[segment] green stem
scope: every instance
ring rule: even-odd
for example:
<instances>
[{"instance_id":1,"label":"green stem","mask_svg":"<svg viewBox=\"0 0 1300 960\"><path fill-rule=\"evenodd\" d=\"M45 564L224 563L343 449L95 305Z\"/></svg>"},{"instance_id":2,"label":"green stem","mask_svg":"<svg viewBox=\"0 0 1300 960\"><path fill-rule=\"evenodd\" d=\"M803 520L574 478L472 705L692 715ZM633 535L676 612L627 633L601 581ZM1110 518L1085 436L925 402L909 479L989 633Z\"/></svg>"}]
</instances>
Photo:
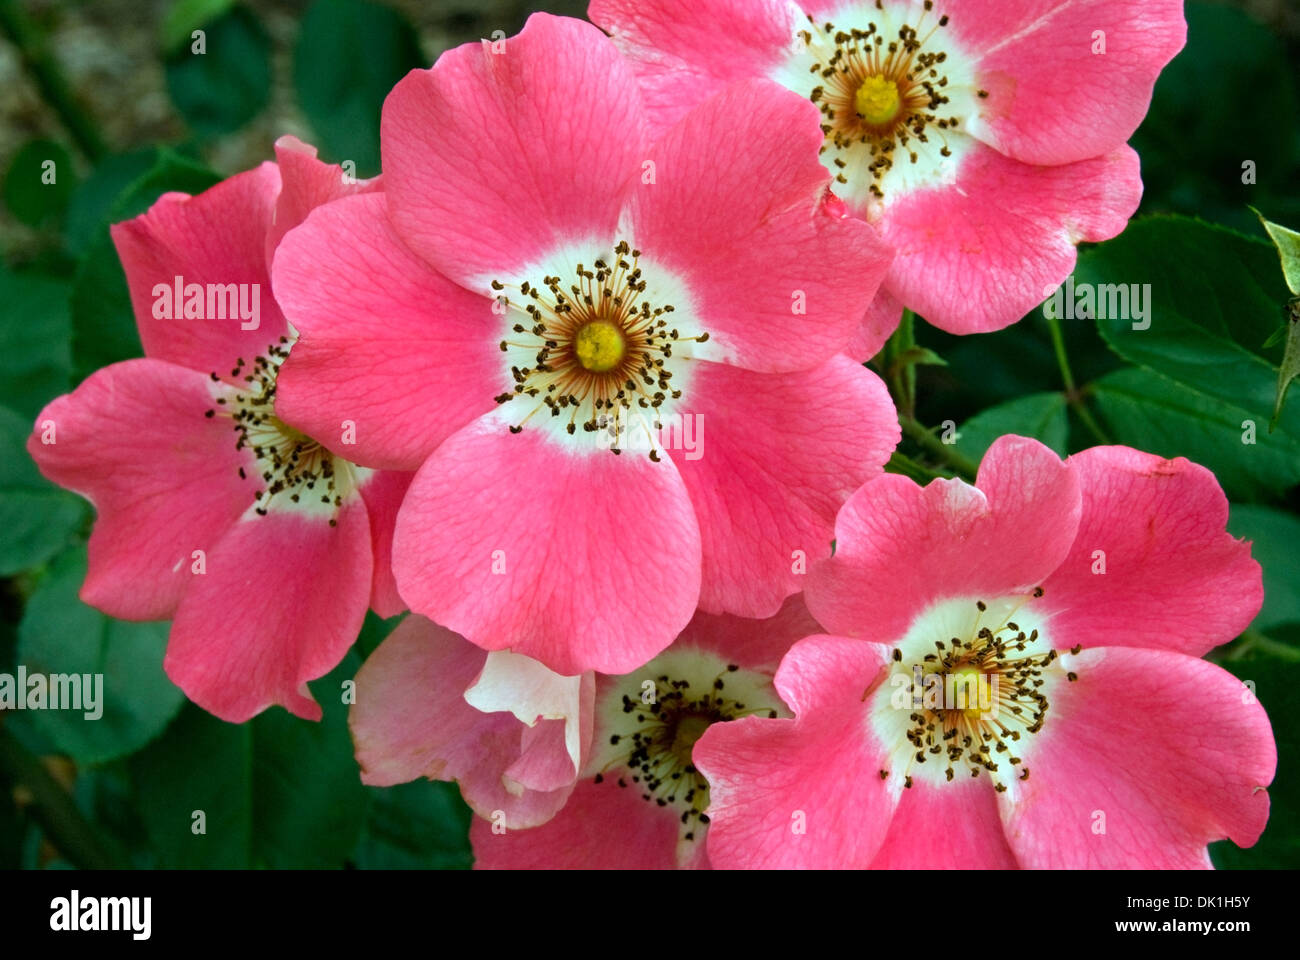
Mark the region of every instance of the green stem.
<instances>
[{"instance_id":1,"label":"green stem","mask_svg":"<svg viewBox=\"0 0 1300 960\"><path fill-rule=\"evenodd\" d=\"M48 39L15 0L0 0L0 27L18 50L27 69L37 83L43 97L59 116L83 154L94 164L108 151L97 126L88 114L77 104L62 70L50 51Z\"/></svg>"},{"instance_id":2,"label":"green stem","mask_svg":"<svg viewBox=\"0 0 1300 960\"><path fill-rule=\"evenodd\" d=\"M915 313L909 309L904 309L900 322L899 333L899 355L903 356L915 347ZM909 362L904 365L903 369L905 396L904 415L910 418L915 418L916 390L916 364Z\"/></svg>"},{"instance_id":3,"label":"green stem","mask_svg":"<svg viewBox=\"0 0 1300 960\"><path fill-rule=\"evenodd\" d=\"M978 467L976 463L956 449L954 445L945 443L936 437L919 422L911 418L899 417L903 433L920 447L967 480L973 480L977 473Z\"/></svg>"},{"instance_id":4,"label":"green stem","mask_svg":"<svg viewBox=\"0 0 1300 960\"><path fill-rule=\"evenodd\" d=\"M1243 632L1239 641L1231 646L1221 659L1228 661L1240 660L1250 653L1258 651L1285 660L1293 662L1300 661L1300 649L1287 643L1276 640L1264 633L1252 628Z\"/></svg>"},{"instance_id":5,"label":"green stem","mask_svg":"<svg viewBox=\"0 0 1300 960\"><path fill-rule=\"evenodd\" d=\"M34 816L51 842L73 865L87 869L113 869L116 865L104 847L96 831L82 815L68 793L49 773L38 759L28 751L7 731L0 725L0 778L25 788L32 795Z\"/></svg>"},{"instance_id":6,"label":"green stem","mask_svg":"<svg viewBox=\"0 0 1300 960\"><path fill-rule=\"evenodd\" d=\"M1073 395L1076 389L1075 383L1069 362L1062 329L1058 320L1054 317L1048 317L1048 323L1058 364L1067 393Z\"/></svg>"},{"instance_id":7,"label":"green stem","mask_svg":"<svg viewBox=\"0 0 1300 960\"><path fill-rule=\"evenodd\" d=\"M901 453L894 451L884 469L888 472L906 476L922 485L926 484L932 480L945 477L949 475L924 466L913 459Z\"/></svg>"},{"instance_id":8,"label":"green stem","mask_svg":"<svg viewBox=\"0 0 1300 960\"><path fill-rule=\"evenodd\" d=\"M1093 436L1099 443L1108 445L1112 442L1093 416L1077 386L1070 366L1062 329L1059 320L1054 317L1047 317L1048 323L1058 364L1065 389L1065 395L1068 403Z\"/></svg>"},{"instance_id":9,"label":"green stem","mask_svg":"<svg viewBox=\"0 0 1300 960\"><path fill-rule=\"evenodd\" d=\"M1075 398L1071 403L1075 413L1085 425L1093 436L1100 444L1108 445L1113 442L1095 419L1082 396Z\"/></svg>"}]
</instances>

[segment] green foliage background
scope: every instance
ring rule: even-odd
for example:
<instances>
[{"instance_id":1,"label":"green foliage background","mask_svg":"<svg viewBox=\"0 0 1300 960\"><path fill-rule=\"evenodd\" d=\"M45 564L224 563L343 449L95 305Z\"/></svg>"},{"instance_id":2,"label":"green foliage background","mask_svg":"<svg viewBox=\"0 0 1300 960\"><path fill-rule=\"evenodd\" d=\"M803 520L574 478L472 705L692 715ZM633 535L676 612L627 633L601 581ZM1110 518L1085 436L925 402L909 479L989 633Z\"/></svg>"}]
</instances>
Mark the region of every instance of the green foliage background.
<instances>
[{"instance_id":1,"label":"green foliage background","mask_svg":"<svg viewBox=\"0 0 1300 960\"><path fill-rule=\"evenodd\" d=\"M237 0L0 0L0 26L23 74L24 97L3 100L3 264L0 268L0 670L104 672L106 713L95 725L58 712L0 713L0 867L467 867L469 813L453 785L423 782L382 790L360 785L338 690L396 622L369 617L351 655L312 687L326 714L316 725L275 709L242 726L226 724L189 705L161 671L168 625L114 622L78 601L92 511L82 500L43 481L22 447L38 410L102 365L140 354L125 283L106 225L140 213L165 191L195 192L266 157L278 132L297 132L331 162L353 160L361 177L377 173L379 104L396 79L458 42L520 28L530 6L521 2L414 2ZM1244 636L1212 657L1254 685L1274 724L1280 754L1269 827L1254 849L1216 843L1211 856L1222 867L1300 867L1298 716L1300 702L1300 402L1293 400L1270 430L1289 298L1277 256L1249 206L1281 224L1300 229L1300 18L1283 1L1268 27L1229 3L1188 3L1189 45L1161 77L1149 117L1135 137L1146 189L1140 216L1121 237L1081 252L1078 281L1153 285L1152 327L1135 332L1128 321L1071 319L1054 328L1038 311L1001 333L955 339L917 320L873 362L895 389L908 433L891 468L920 477L968 472L998 434L1035 436L1064 455L1106 441L1197 460L1215 471L1233 503L1229 529L1253 540L1267 585L1264 609ZM110 7L131 21L116 28L143 48L165 115L146 129L123 128L115 113L86 106L96 92L76 85L77 51L58 42L72 24L112 21ZM207 55L188 55L191 30L206 30ZM545 2L551 11L582 16L583 4ZM206 811L207 835L191 833L191 812ZM57 183L41 185L43 161L56 161ZM1243 421L1256 423L1256 443L1242 443ZM946 422L957 428L956 445L940 442ZM1257 183L1242 182L1247 160L1256 163Z\"/></svg>"}]
</instances>

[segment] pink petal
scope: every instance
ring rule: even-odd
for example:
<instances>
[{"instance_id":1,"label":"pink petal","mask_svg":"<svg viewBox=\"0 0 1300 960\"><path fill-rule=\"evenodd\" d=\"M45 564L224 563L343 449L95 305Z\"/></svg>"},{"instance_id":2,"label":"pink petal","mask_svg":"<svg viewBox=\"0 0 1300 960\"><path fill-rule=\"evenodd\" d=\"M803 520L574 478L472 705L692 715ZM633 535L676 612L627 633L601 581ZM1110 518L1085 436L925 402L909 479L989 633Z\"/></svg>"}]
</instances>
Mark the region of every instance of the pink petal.
<instances>
[{"instance_id":1,"label":"pink petal","mask_svg":"<svg viewBox=\"0 0 1300 960\"><path fill-rule=\"evenodd\" d=\"M642 665L667 646L692 616L699 593L700 534L686 488L672 463L602 450L575 453L535 427L510 435L505 418L489 415L447 440L418 472L399 515L394 544L394 565L400 592L415 611L426 614L488 650L508 649L536 658L560 674L575 675L590 670L622 674Z\"/></svg>"},{"instance_id":2,"label":"pink petal","mask_svg":"<svg viewBox=\"0 0 1300 960\"><path fill-rule=\"evenodd\" d=\"M978 59L977 80L986 91L976 135L1009 156L1027 163L1059 165L1106 154L1125 144L1145 117L1159 72L1185 44L1186 32L1182 0L966 0L948 5L954 39ZM1104 53L1093 49L1104 40Z\"/></svg>"},{"instance_id":3,"label":"pink petal","mask_svg":"<svg viewBox=\"0 0 1300 960\"><path fill-rule=\"evenodd\" d=\"M535 789L554 789L563 783L572 782L582 767L583 753L591 738L592 720L590 709L594 688L591 675L565 676L555 673L536 660L506 651L489 652L481 673L464 694L466 702L483 712L508 711L530 728L535 728L540 720L562 720L557 749L547 751L559 760L559 781L545 788L530 782Z\"/></svg>"},{"instance_id":4,"label":"pink petal","mask_svg":"<svg viewBox=\"0 0 1300 960\"><path fill-rule=\"evenodd\" d=\"M1266 713L1242 682L1213 664L1172 652L1107 647L1085 651L1076 658L1078 682L1058 685L1044 730L1024 748L1024 763L1032 770L1029 780L1018 784L1023 800L1003 810L1008 839L1022 865L1033 868L1189 868L1210 866L1205 844L1226 837L1241 846L1252 846L1265 826L1269 809L1268 786L1276 768L1276 749Z\"/></svg>"},{"instance_id":5,"label":"pink petal","mask_svg":"<svg viewBox=\"0 0 1300 960\"><path fill-rule=\"evenodd\" d=\"M404 611L408 608L398 593L392 569L392 540L397 515L414 473L399 471L376 471L363 481L359 488L368 512L372 546L373 570L370 606L381 617L387 619Z\"/></svg>"},{"instance_id":6,"label":"pink petal","mask_svg":"<svg viewBox=\"0 0 1300 960\"><path fill-rule=\"evenodd\" d=\"M807 610L802 594L795 594L785 600L780 609L774 616L759 620L724 614L712 614L699 610L674 643L680 646L698 646L749 669L773 672L793 644L806 637L823 632L822 628Z\"/></svg>"},{"instance_id":7,"label":"pink petal","mask_svg":"<svg viewBox=\"0 0 1300 960\"><path fill-rule=\"evenodd\" d=\"M356 677L356 701L348 717L363 782L383 787L424 777L458 781L466 802L484 818L500 810L508 827L542 824L564 805L573 785L549 792L525 790L514 794L506 787L505 774L520 758L523 726L511 713L483 713L466 703L463 693L482 669L486 653L417 614L407 617L368 658ZM562 755L562 721L544 721L537 726L559 730Z\"/></svg>"},{"instance_id":8,"label":"pink petal","mask_svg":"<svg viewBox=\"0 0 1300 960\"><path fill-rule=\"evenodd\" d=\"M652 130L657 136L697 105L735 80L768 75L789 53L795 28L802 20L797 7L781 0L592 0L587 11L591 21L610 34L637 76L649 114Z\"/></svg>"},{"instance_id":9,"label":"pink petal","mask_svg":"<svg viewBox=\"0 0 1300 960\"><path fill-rule=\"evenodd\" d=\"M870 226L842 214L841 204L825 204L831 175L816 157L823 138L817 108L809 101L766 80L734 84L686 116L647 155L655 165L655 182L636 184L631 209L636 244L649 259L682 277L692 297L691 314L713 340L699 355L762 371L803 370L829 359L852 339L889 266L890 253Z\"/></svg>"},{"instance_id":10,"label":"pink petal","mask_svg":"<svg viewBox=\"0 0 1300 960\"><path fill-rule=\"evenodd\" d=\"M640 173L646 140L639 92L628 67L605 36L585 21L534 13L519 35L505 40L499 53L488 40L446 51L428 71L413 71L396 86L384 104L381 133L385 185L396 230L409 245L439 270L477 292L493 277L512 276L564 242L613 238L627 179Z\"/></svg>"},{"instance_id":11,"label":"pink petal","mask_svg":"<svg viewBox=\"0 0 1300 960\"><path fill-rule=\"evenodd\" d=\"M208 373L214 371L226 379L236 358L253 359L287 332L285 322L273 295L266 257L266 237L272 226L280 179L275 164L267 163L234 176L195 196L173 193L164 194L146 213L110 228L127 280L145 355ZM182 312L170 318L154 317L163 294L155 295L156 284L173 291L165 301L182 311L186 297L174 304L175 282L179 275L184 285L205 284L205 314L207 285L248 284L243 294L251 306L252 284L257 284L257 327L246 331L238 310L230 318L185 319Z\"/></svg>"},{"instance_id":12,"label":"pink petal","mask_svg":"<svg viewBox=\"0 0 1300 960\"><path fill-rule=\"evenodd\" d=\"M488 298L472 294L433 271L398 240L387 218L383 194L345 198L316 211L280 245L275 264L276 293L300 336L277 380L277 412L282 418L353 462L390 469L415 469L448 435L495 406L492 398L510 381L497 346L499 324ZM343 443L348 422L354 426L354 444Z\"/></svg>"},{"instance_id":13,"label":"pink petal","mask_svg":"<svg viewBox=\"0 0 1300 960\"><path fill-rule=\"evenodd\" d=\"M975 488L957 480L934 480L923 489L907 478L887 473L864 486L843 507L836 522L836 555L813 569L805 591L810 610L827 629L886 642L903 636L914 617L936 601L947 597L998 596L1038 586L1069 553L1080 518L1079 481L1073 470L1039 442L1009 435L996 441L984 456Z\"/></svg>"},{"instance_id":14,"label":"pink petal","mask_svg":"<svg viewBox=\"0 0 1300 960\"><path fill-rule=\"evenodd\" d=\"M381 189L381 178L345 182L343 168L336 164L327 164L317 159L317 149L290 135L280 136L275 143L276 160L282 183L275 210L274 221L266 238L267 263L271 261L280 241L287 232L303 222L316 207L348 195L371 192Z\"/></svg>"},{"instance_id":15,"label":"pink petal","mask_svg":"<svg viewBox=\"0 0 1300 960\"><path fill-rule=\"evenodd\" d=\"M889 204L880 226L885 239L898 251L886 283L890 293L938 327L954 334L987 332L1011 325L1044 300L1073 271L1078 241L1101 241L1119 234L1137 208L1142 191L1137 154L1126 145L1107 155L1059 167L1033 167L1004 157L989 147L973 146L959 167L955 186L942 186L910 193Z\"/></svg>"},{"instance_id":16,"label":"pink petal","mask_svg":"<svg viewBox=\"0 0 1300 960\"><path fill-rule=\"evenodd\" d=\"M862 321L844 354L865 363L877 355L900 324L904 306L888 290L882 287L870 304Z\"/></svg>"},{"instance_id":17,"label":"pink petal","mask_svg":"<svg viewBox=\"0 0 1300 960\"><path fill-rule=\"evenodd\" d=\"M491 822L476 817L469 830L477 869L674 869L679 865L673 853L677 843L678 823L674 810L643 801L638 790L621 789L611 780L598 785L587 779L576 786L563 809L545 825L529 829L494 832Z\"/></svg>"},{"instance_id":18,"label":"pink petal","mask_svg":"<svg viewBox=\"0 0 1300 960\"><path fill-rule=\"evenodd\" d=\"M902 791L883 845L870 865L872 869L948 869L967 870L1014 869L1017 863L1004 835L993 786L986 778L978 781L965 779L939 785L918 777L911 788Z\"/></svg>"},{"instance_id":19,"label":"pink petal","mask_svg":"<svg viewBox=\"0 0 1300 960\"><path fill-rule=\"evenodd\" d=\"M876 740L864 716L862 697L886 662L886 648L878 644L840 637L814 636L795 644L783 662L775 680L778 691L798 716L794 720L748 718L712 725L694 747L692 759L710 783L708 854L714 867L772 869L866 867L885 838L896 801L878 772L887 765L885 746Z\"/></svg>"},{"instance_id":20,"label":"pink petal","mask_svg":"<svg viewBox=\"0 0 1300 960\"><path fill-rule=\"evenodd\" d=\"M879 474L900 436L895 410L884 385L874 373L840 355L815 370L789 374L757 374L721 364L697 363L683 399L695 431L694 450L677 443L669 452L686 485L700 523L703 546L703 577L699 606L706 610L754 618L772 616L786 597L801 590L812 562L829 555L836 511L859 485Z\"/></svg>"},{"instance_id":21,"label":"pink petal","mask_svg":"<svg viewBox=\"0 0 1300 960\"><path fill-rule=\"evenodd\" d=\"M558 720L539 720L532 726L526 726L521 730L520 757L503 773L503 782L509 791L531 790L547 792L573 786L578 772L566 744L567 727L576 726L576 716L573 724ZM589 710L585 716L590 719Z\"/></svg>"},{"instance_id":22,"label":"pink petal","mask_svg":"<svg viewBox=\"0 0 1300 960\"><path fill-rule=\"evenodd\" d=\"M1061 648L1083 645L1154 647L1199 656L1241 634L1257 614L1263 602L1262 571L1250 555L1250 545L1225 532L1229 504L1212 472L1182 458L1170 460L1118 446L1095 448L1073 456L1069 461L1078 474L1083 494L1083 509L1075 545L1058 570L1046 581L1043 605L1054 612L1051 620L1053 643Z\"/></svg>"},{"instance_id":23,"label":"pink petal","mask_svg":"<svg viewBox=\"0 0 1300 960\"><path fill-rule=\"evenodd\" d=\"M237 451L228 420L204 417L214 406L211 380L203 374L156 359L135 359L105 367L90 376L73 393L55 399L40 413L26 447L45 477L82 495L96 505L97 519L89 543L89 568L81 599L113 616L132 620L169 619L185 591L195 582L193 551L211 552L225 532L252 503L256 489L253 481L240 479L239 468L253 466L251 451ZM41 443L48 422L53 424L55 443Z\"/></svg>"},{"instance_id":24,"label":"pink petal","mask_svg":"<svg viewBox=\"0 0 1300 960\"><path fill-rule=\"evenodd\" d=\"M324 517L274 507L265 517L250 513L232 528L207 556L206 575L196 577L177 609L163 666L169 677L197 704L223 719L239 724L275 703L306 719L320 720L321 709L305 685L336 667L357 637L368 604L372 576L370 530L364 505L355 498L344 501L332 528Z\"/></svg>"}]
</instances>

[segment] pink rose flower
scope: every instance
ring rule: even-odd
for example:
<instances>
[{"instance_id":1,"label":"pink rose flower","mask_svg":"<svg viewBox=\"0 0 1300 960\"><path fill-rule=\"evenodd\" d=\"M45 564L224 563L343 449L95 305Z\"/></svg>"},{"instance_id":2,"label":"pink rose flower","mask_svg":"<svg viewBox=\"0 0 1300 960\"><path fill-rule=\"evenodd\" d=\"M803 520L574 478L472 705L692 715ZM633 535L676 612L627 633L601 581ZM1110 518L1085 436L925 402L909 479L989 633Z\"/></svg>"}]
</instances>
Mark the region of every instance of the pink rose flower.
<instances>
[{"instance_id":1,"label":"pink rose flower","mask_svg":"<svg viewBox=\"0 0 1300 960\"><path fill-rule=\"evenodd\" d=\"M368 606L387 617L403 610L390 570L391 529L410 475L358 468L282 420L276 396L277 371L295 336L271 292L269 263L280 238L315 206L344 195L374 193L379 182L345 183L341 169L316 160L315 150L288 136L276 143L277 160L228 179L199 195L165 194L144 214L111 229L127 278L145 357L113 364L89 376L73 393L54 399L39 416L27 448L46 477L90 499L97 511L82 599L109 614L127 620L173 619L164 670L193 701L223 719L240 723L276 703L305 718L320 719L321 711L305 684L334 668L354 641Z\"/></svg>"},{"instance_id":2,"label":"pink rose flower","mask_svg":"<svg viewBox=\"0 0 1300 960\"><path fill-rule=\"evenodd\" d=\"M1186 41L1180 0L801 0L591 0L590 18L609 33L634 67L658 125L669 125L695 104L741 79L771 79L818 104L824 134L819 153L852 211L876 224L897 253L880 298L866 317L853 354L864 360L879 349L908 305L938 327L957 334L997 330L1018 320L1071 274L1077 242L1105 240L1122 232L1142 193L1137 154L1125 144L1146 114L1156 77ZM756 98L745 109L764 109Z\"/></svg>"},{"instance_id":3,"label":"pink rose flower","mask_svg":"<svg viewBox=\"0 0 1300 960\"><path fill-rule=\"evenodd\" d=\"M699 613L670 648L641 668L623 676L597 676L592 747L581 781L553 819L532 829L503 831L488 820L476 819L470 828L477 867L489 869L639 869L708 868L706 846L710 817L709 784L693 764L693 747L705 731L745 716L786 717L790 714L771 683L776 666L795 640L821 629L809 614L801 596L788 598L776 616L763 621Z\"/></svg>"},{"instance_id":4,"label":"pink rose flower","mask_svg":"<svg viewBox=\"0 0 1300 960\"><path fill-rule=\"evenodd\" d=\"M282 371L280 397L286 416L329 445L341 419L357 422L357 461L376 468L419 469L396 523L393 564L401 594L412 608L487 650L512 649L564 674L633 671L665 648L697 609L769 617L801 586L803 558L824 554L837 508L857 485L880 472L899 436L895 413L880 378L841 355L887 268L888 257L868 225L842 215L813 147L821 138L816 107L766 81L736 85L651 140L633 74L606 37L586 22L536 14L516 38L459 47L399 83L386 101L382 123L385 194L351 197L319 209L286 238L274 265L277 295L302 338Z\"/></svg>"},{"instance_id":5,"label":"pink rose flower","mask_svg":"<svg viewBox=\"0 0 1300 960\"><path fill-rule=\"evenodd\" d=\"M1211 472L1184 459L1166 460L1123 447L1098 447L1062 461L1036 441L1006 436L989 448L975 486L938 479L924 488L893 474L869 482L845 504L836 523L836 554L810 572L807 595L810 611L832 634L804 638L784 659L774 681L795 719L748 719L711 728L696 746L695 761L711 784L709 856L719 867L1104 868L1208 868L1207 843L1226 837L1245 847L1255 843L1267 820L1276 751L1267 715L1244 684L1200 656L1243 631L1262 604L1261 574L1248 545L1225 533L1228 504Z\"/></svg>"}]
</instances>

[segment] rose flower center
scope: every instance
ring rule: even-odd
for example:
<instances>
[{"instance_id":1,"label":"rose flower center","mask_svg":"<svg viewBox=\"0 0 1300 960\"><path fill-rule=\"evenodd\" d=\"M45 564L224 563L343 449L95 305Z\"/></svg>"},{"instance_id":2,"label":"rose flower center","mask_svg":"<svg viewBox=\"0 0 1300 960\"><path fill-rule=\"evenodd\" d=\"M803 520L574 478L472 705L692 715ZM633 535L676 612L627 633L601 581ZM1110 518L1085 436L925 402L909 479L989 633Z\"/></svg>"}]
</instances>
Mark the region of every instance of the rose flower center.
<instances>
[{"instance_id":1,"label":"rose flower center","mask_svg":"<svg viewBox=\"0 0 1300 960\"><path fill-rule=\"evenodd\" d=\"M605 431L616 439L607 446L618 454L632 413L639 413L646 429L660 429L660 413L665 403L680 398L682 392L673 382L674 345L707 342L709 334L687 334L670 325L671 303L651 303L648 283L639 262L642 253L623 240L614 247L612 258L596 258L589 267L579 261L568 279L557 275L544 276L540 285L526 281L517 285L523 303L514 304L502 293L507 284L494 280L492 286L500 302L523 317L512 323L499 348L509 356L509 372L514 388L493 398L500 405L520 400L520 417L508 428L515 434L543 410L568 433ZM651 448L651 460L660 459Z\"/></svg>"},{"instance_id":2,"label":"rose flower center","mask_svg":"<svg viewBox=\"0 0 1300 960\"><path fill-rule=\"evenodd\" d=\"M286 424L275 415L276 379L280 365L288 355L288 338L283 337L249 365L240 357L229 375L247 385L239 389L222 387L213 407L204 414L210 419L219 414L230 419L236 436L235 448L252 450L262 487L254 496L255 512L265 517L276 500L287 508L330 513L330 526L336 525L335 516L345 497L352 492L358 479L352 464L334 455L317 441ZM209 376L215 384L223 381L215 371ZM247 480L247 472L240 466L239 476Z\"/></svg>"},{"instance_id":3,"label":"rose flower center","mask_svg":"<svg viewBox=\"0 0 1300 960\"><path fill-rule=\"evenodd\" d=\"M922 615L893 653L889 681L878 691L873 712L883 740L893 746L891 767L880 771L882 780L889 776L894 766L901 767L904 789L912 786L914 775L923 774L938 782L951 782L962 771L974 778L986 773L1001 793L1012 779L1028 780L1030 771L1019 754L1027 737L1041 732L1049 714L1051 690L1061 679L1071 683L1078 677L1062 667L1062 657L1031 624L1021 625L1019 612L1029 601L1043 596L1041 586L1026 597L1006 597L990 602L948 601Z\"/></svg>"},{"instance_id":4,"label":"rose flower center","mask_svg":"<svg viewBox=\"0 0 1300 960\"><path fill-rule=\"evenodd\" d=\"M697 828L708 823L708 783L693 764L692 753L695 744L711 725L753 715L772 717L789 715L772 687L770 677L729 664L709 652L686 649L668 651L634 674L629 674L603 698L598 707L599 721L610 736L598 747L596 783L611 779L620 787L639 790L643 799L660 807L672 807L679 811L681 841L703 839Z\"/></svg>"}]
</instances>

